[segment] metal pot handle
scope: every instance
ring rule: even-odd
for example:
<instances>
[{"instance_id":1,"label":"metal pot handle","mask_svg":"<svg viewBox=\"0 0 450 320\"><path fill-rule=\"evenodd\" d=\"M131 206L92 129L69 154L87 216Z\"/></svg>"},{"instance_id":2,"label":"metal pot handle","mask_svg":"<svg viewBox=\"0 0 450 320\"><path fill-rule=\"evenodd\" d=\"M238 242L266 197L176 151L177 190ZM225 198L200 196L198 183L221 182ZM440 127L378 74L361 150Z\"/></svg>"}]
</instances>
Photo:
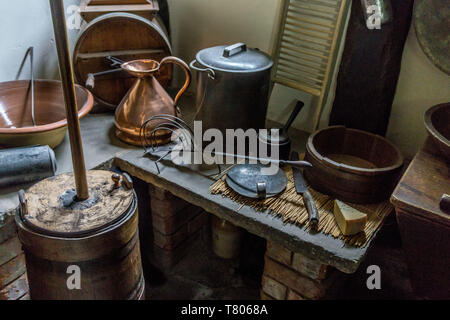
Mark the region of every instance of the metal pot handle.
<instances>
[{"instance_id":1,"label":"metal pot handle","mask_svg":"<svg viewBox=\"0 0 450 320\"><path fill-rule=\"evenodd\" d=\"M197 63L197 60L193 60L190 64L190 68L199 72L207 72L210 79L214 80L216 76L214 70L210 68L200 68L194 65Z\"/></svg>"},{"instance_id":2,"label":"metal pot handle","mask_svg":"<svg viewBox=\"0 0 450 320\"><path fill-rule=\"evenodd\" d=\"M223 57L228 58L239 53L247 51L247 45L244 43L236 43L236 44L226 47L223 52ZM237 50L238 49L240 50Z\"/></svg>"},{"instance_id":3,"label":"metal pot handle","mask_svg":"<svg viewBox=\"0 0 450 320\"><path fill-rule=\"evenodd\" d=\"M179 91L176 96L174 100L175 106L179 105L178 104L178 101L182 94L186 91L189 86L191 82L192 77L191 72L188 65L182 60L176 57L172 56L170 56L163 58L160 62L160 67L166 63L172 63L177 65L180 66L183 70L185 74L186 78L185 82L183 86Z\"/></svg>"}]
</instances>

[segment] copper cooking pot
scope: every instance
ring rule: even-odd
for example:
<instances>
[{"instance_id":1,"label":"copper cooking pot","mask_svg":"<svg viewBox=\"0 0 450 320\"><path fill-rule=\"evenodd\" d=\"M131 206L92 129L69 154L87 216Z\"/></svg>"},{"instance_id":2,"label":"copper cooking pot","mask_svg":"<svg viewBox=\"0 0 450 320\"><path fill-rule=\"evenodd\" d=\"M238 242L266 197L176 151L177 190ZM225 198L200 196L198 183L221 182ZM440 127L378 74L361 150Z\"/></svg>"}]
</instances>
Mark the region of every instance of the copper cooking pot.
<instances>
[{"instance_id":1,"label":"copper cooking pot","mask_svg":"<svg viewBox=\"0 0 450 320\"><path fill-rule=\"evenodd\" d=\"M137 80L122 100L115 112L115 131L118 138L127 143L141 146L140 129L143 123L150 117L163 114L167 115L180 116L180 111L178 107L178 102L181 96L187 89L191 82L191 73L187 64L179 58L170 56L162 59L160 63L154 60L144 59L131 61L122 64L121 68L137 78ZM155 77L165 63L173 63L178 65L184 70L186 78L184 85L177 94L174 100L172 99ZM157 145L161 145L170 142L171 136L171 131L167 130L158 130L155 134L154 140ZM163 120L155 120L146 128L146 132L150 132L164 122Z\"/></svg>"}]
</instances>

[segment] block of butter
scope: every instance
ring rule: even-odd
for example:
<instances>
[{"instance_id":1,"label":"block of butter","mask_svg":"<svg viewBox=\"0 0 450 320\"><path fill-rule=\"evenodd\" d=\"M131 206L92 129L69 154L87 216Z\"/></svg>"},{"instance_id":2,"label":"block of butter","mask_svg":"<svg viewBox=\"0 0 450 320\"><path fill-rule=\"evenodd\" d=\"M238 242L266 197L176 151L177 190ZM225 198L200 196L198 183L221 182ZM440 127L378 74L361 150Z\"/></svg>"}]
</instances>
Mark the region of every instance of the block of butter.
<instances>
[{"instance_id":1,"label":"block of butter","mask_svg":"<svg viewBox=\"0 0 450 320\"><path fill-rule=\"evenodd\" d=\"M337 223L341 231L345 235L353 235L358 233L364 230L367 220L367 215L344 203L338 200L335 200L334 205L334 215Z\"/></svg>"}]
</instances>

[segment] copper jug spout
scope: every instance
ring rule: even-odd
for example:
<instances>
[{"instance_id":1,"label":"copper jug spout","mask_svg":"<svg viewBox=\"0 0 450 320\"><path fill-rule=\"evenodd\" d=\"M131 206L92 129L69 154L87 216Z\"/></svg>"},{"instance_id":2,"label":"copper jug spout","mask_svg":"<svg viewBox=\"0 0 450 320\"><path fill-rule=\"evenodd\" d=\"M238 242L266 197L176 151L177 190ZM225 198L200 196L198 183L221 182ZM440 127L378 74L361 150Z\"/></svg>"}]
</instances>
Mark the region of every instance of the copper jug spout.
<instances>
[{"instance_id":1,"label":"copper jug spout","mask_svg":"<svg viewBox=\"0 0 450 320\"><path fill-rule=\"evenodd\" d=\"M120 66L125 71L136 77L136 81L122 100L116 110L115 119L116 134L118 138L127 143L138 146L142 145L140 134L140 129L143 123L148 119L153 116L164 114L176 116L180 116L180 112L178 106L178 102L181 96L187 89L191 82L191 73L187 64L179 58L169 56L158 62L154 60L144 59L127 62ZM173 100L157 80L155 76L165 63L173 63L178 65L185 71L186 80L183 86ZM158 146L169 143L171 139L171 131L167 130L159 130L155 133L154 140ZM152 122L147 128L146 132L152 132L156 127L165 121L162 120Z\"/></svg>"}]
</instances>

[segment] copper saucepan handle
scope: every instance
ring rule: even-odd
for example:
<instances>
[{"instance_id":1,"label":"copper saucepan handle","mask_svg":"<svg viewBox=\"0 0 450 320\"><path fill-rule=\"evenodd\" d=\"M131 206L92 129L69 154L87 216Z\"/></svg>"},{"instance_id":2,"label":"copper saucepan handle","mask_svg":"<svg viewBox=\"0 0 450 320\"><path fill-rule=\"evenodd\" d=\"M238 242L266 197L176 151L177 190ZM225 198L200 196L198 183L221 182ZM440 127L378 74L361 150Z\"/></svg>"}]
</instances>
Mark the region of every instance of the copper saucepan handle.
<instances>
[{"instance_id":1,"label":"copper saucepan handle","mask_svg":"<svg viewBox=\"0 0 450 320\"><path fill-rule=\"evenodd\" d=\"M185 82L183 86L179 91L176 96L174 100L175 106L179 105L178 104L178 101L181 96L188 88L191 82L192 77L191 72L188 65L182 60L176 57L172 56L168 56L168 57L163 58L160 63L160 67L166 63L172 63L177 65L181 67L184 71L186 78Z\"/></svg>"}]
</instances>

